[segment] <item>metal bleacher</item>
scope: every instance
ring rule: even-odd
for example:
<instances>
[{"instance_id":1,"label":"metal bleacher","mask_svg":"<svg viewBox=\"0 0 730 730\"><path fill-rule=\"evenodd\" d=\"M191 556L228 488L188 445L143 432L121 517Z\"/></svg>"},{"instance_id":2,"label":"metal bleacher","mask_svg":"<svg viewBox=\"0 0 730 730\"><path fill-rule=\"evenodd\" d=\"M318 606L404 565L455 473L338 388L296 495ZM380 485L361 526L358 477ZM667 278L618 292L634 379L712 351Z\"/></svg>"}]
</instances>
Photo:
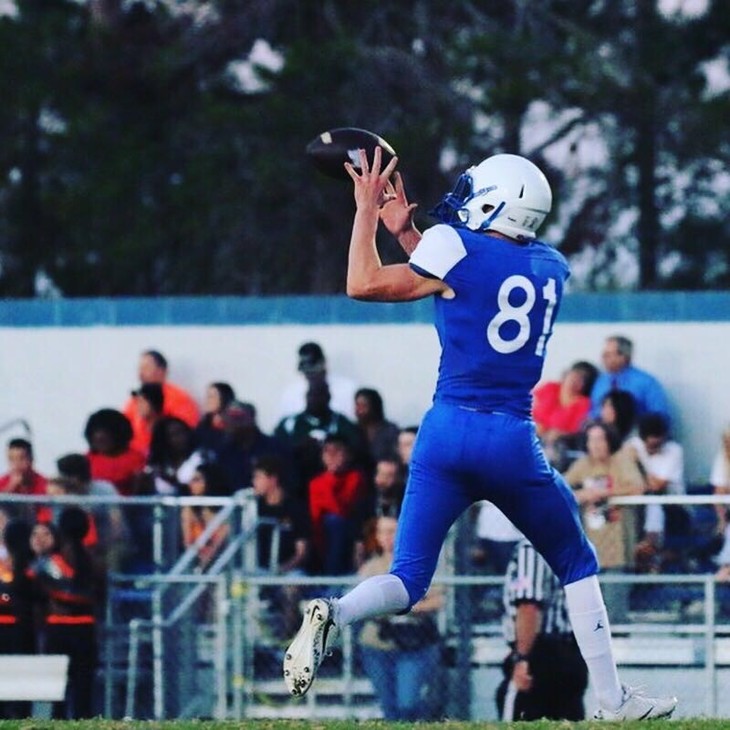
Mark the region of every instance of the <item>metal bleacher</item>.
<instances>
[{"instance_id":1,"label":"metal bleacher","mask_svg":"<svg viewBox=\"0 0 730 730\"><path fill-rule=\"evenodd\" d=\"M166 530L180 521L168 518L183 505L201 500L174 497L124 498L128 503L144 504L154 512L152 560L144 571L110 574L101 645L103 659L99 674L103 701L98 713L105 717L143 719L202 718L239 720L247 718L337 719L367 719L380 717L380 709L372 686L359 665L355 630L345 629L341 642L322 667L318 681L304 699L291 699L281 679L281 662L288 637L275 631L277 607L269 595L273 587L298 585L304 600L313 593L344 591L357 578L294 578L260 573L255 560L257 518L255 500L250 490L229 499L208 499L220 507L216 524L226 522L231 530L228 544L206 571L198 569L197 552L207 539L206 533L177 559L165 562ZM626 622L612 624L617 659L621 667L686 671L703 676L702 712L715 716L723 699L717 689L717 674L730 668L730 585L717 584L711 572L653 575L605 575L601 581L629 583L632 596ZM468 717L481 691L482 671L496 677L507 649L499 625L498 606L484 607L485 588L499 595L501 576L468 575L456 569L454 539L446 544L442 565L434 581L444 586L448 601L439 619L444 644L443 683L449 717ZM710 495L690 495L680 498L688 510L704 509L717 498ZM618 497L623 504L639 504L653 498Z\"/></svg>"}]
</instances>

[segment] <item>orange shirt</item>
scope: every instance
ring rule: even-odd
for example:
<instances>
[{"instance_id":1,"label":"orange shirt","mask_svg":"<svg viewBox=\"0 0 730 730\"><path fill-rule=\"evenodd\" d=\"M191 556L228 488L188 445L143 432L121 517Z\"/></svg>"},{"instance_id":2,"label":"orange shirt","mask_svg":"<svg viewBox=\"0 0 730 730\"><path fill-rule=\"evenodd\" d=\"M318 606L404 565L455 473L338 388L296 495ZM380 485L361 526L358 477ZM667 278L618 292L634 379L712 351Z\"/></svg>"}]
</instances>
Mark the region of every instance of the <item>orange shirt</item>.
<instances>
[{"instance_id":1,"label":"orange shirt","mask_svg":"<svg viewBox=\"0 0 730 730\"><path fill-rule=\"evenodd\" d=\"M87 533L83 540L83 545L89 548L96 546L98 543L98 533L93 515L87 512L89 523L89 528ZM37 522L42 523L53 523L53 507L49 506L43 506L38 508L37 518Z\"/></svg>"},{"instance_id":2,"label":"orange shirt","mask_svg":"<svg viewBox=\"0 0 730 730\"><path fill-rule=\"evenodd\" d=\"M163 393L163 415L176 417L182 420L193 428L197 425L200 419L200 412L197 404L190 394L181 387L166 381L162 383ZM133 439L130 446L146 455L149 449L151 437L151 429L148 423L139 417L136 402L135 396L131 396L124 405L123 413L130 421L133 431Z\"/></svg>"}]
</instances>

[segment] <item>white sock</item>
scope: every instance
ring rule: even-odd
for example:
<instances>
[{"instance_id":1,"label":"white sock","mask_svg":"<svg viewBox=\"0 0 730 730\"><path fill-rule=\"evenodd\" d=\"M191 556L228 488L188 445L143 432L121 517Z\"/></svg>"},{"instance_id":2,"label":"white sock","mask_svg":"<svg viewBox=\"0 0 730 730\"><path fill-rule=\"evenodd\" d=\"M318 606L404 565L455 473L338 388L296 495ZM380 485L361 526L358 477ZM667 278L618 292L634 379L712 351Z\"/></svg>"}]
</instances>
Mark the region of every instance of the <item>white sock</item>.
<instances>
[{"instance_id":1,"label":"white sock","mask_svg":"<svg viewBox=\"0 0 730 730\"><path fill-rule=\"evenodd\" d=\"M591 576L565 586L566 604L575 637L590 674L600 707L610 710L616 710L620 706L623 694L613 654L610 627L608 617L597 576Z\"/></svg>"},{"instance_id":2,"label":"white sock","mask_svg":"<svg viewBox=\"0 0 730 730\"><path fill-rule=\"evenodd\" d=\"M347 625L357 621L381 615L403 611L408 607L410 601L408 593L402 581L397 576L390 574L371 576L356 586L344 596L337 600L335 611L335 623L339 626Z\"/></svg>"}]
</instances>

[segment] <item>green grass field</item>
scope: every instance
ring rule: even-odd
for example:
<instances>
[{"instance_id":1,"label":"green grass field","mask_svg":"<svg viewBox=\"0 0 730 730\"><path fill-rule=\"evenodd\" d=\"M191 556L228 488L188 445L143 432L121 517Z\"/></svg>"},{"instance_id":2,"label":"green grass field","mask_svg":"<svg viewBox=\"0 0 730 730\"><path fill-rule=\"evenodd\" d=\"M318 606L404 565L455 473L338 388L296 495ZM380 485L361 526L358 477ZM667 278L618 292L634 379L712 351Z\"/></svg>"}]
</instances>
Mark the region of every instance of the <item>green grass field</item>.
<instances>
[{"instance_id":1,"label":"green grass field","mask_svg":"<svg viewBox=\"0 0 730 730\"><path fill-rule=\"evenodd\" d=\"M46 720L23 720L19 721L0 721L0 730L209 730L237 730L241 728L251 728L255 730L350 730L354 728L361 730L495 730L509 726L515 730L565 730L570 727L579 730L596 730L607 727L607 723L587 721L577 723L548 721L507 723L450 721L417 723L399 722L342 720L337 721L275 720L211 721L201 721L189 720L158 722L150 721L118 721L96 720L70 722ZM679 720L659 720L647 722L629 722L620 724L621 730L637 730L648 726L649 730L726 730L730 725L730 719L683 719Z\"/></svg>"}]
</instances>

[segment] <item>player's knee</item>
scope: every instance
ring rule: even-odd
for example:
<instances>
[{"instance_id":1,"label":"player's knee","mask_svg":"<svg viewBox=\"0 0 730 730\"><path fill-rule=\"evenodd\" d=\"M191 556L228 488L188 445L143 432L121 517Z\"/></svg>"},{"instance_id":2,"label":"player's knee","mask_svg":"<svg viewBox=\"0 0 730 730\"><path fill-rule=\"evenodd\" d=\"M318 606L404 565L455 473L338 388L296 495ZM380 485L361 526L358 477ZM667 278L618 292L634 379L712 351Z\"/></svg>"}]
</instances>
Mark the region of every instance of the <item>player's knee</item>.
<instances>
[{"instance_id":1,"label":"player's knee","mask_svg":"<svg viewBox=\"0 0 730 730\"><path fill-rule=\"evenodd\" d=\"M409 601L408 610L425 596L429 586L430 578L408 575L397 571L392 571L402 582L408 594Z\"/></svg>"},{"instance_id":2,"label":"player's knee","mask_svg":"<svg viewBox=\"0 0 730 730\"><path fill-rule=\"evenodd\" d=\"M591 543L586 540L579 551L565 556L566 560L561 560L553 569L560 581L562 585L566 585L598 573L600 568L596 553Z\"/></svg>"}]
</instances>

